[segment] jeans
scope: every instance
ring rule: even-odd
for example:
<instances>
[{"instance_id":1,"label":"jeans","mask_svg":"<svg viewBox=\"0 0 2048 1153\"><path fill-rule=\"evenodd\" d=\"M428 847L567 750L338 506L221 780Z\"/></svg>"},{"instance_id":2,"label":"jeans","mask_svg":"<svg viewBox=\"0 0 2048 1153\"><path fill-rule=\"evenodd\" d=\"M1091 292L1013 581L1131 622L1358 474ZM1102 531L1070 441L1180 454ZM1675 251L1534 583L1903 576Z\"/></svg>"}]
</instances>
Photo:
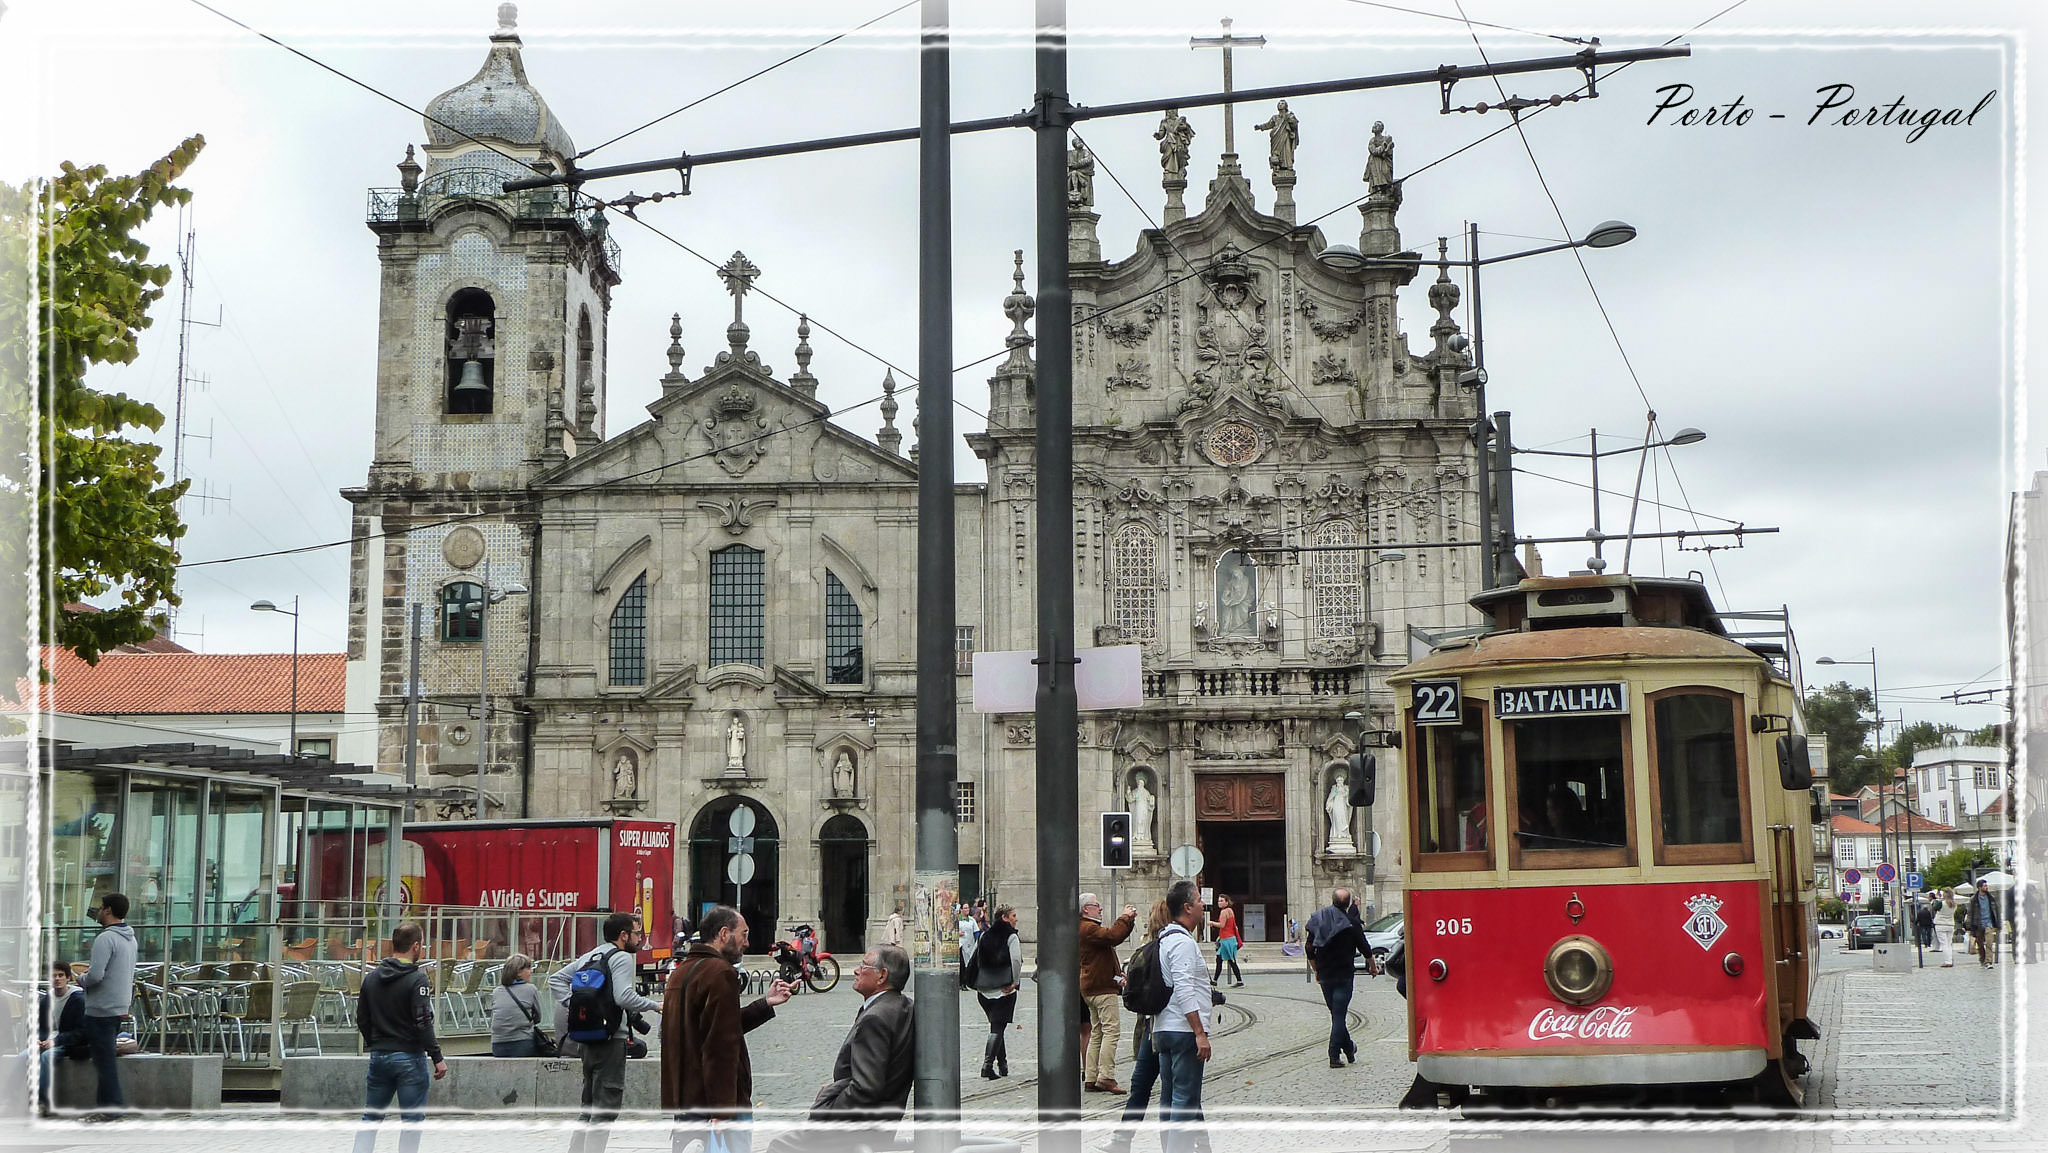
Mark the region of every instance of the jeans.
<instances>
[{"instance_id":1,"label":"jeans","mask_svg":"<svg viewBox=\"0 0 2048 1153\"><path fill-rule=\"evenodd\" d=\"M1162 1122L1199 1122L1204 1120L1201 1104L1202 1086L1205 1064L1199 1055L1194 1033L1185 1031L1154 1031L1151 1037L1158 1056L1161 1115ZM1162 1153L1180 1153L1192 1147L1199 1139L1195 1132L1169 1130L1162 1135Z\"/></svg>"},{"instance_id":2,"label":"jeans","mask_svg":"<svg viewBox=\"0 0 2048 1153\"><path fill-rule=\"evenodd\" d=\"M1321 987L1324 999L1331 1015L1328 1055L1331 1062L1337 1062L1342 1055L1355 1052L1355 1044L1348 1030L1347 1012L1354 993L1353 981L1323 983Z\"/></svg>"},{"instance_id":3,"label":"jeans","mask_svg":"<svg viewBox=\"0 0 2048 1153\"><path fill-rule=\"evenodd\" d=\"M594 1126L604 1126L616 1119L623 1102L626 1055L626 1040L622 1037L614 1037L602 1042L583 1043L581 1047L583 1082L579 1120L582 1126L572 1134L569 1153L602 1153L608 1142L608 1130Z\"/></svg>"},{"instance_id":4,"label":"jeans","mask_svg":"<svg viewBox=\"0 0 2048 1153\"><path fill-rule=\"evenodd\" d=\"M366 1108L363 1118L364 1125L355 1136L354 1153L371 1153L376 1139L376 1125L385 1119L388 1108L395 1095L404 1126L399 1137L400 1153L415 1153L420 1143L419 1123L424 1120L424 1106L431 1082L431 1062L424 1052L378 1052L370 1052L366 1086Z\"/></svg>"},{"instance_id":5,"label":"jeans","mask_svg":"<svg viewBox=\"0 0 2048 1153\"><path fill-rule=\"evenodd\" d=\"M530 1035L518 1040L505 1042L493 1041L490 1052L493 1057L510 1058L531 1057L536 1056L533 1039Z\"/></svg>"},{"instance_id":6,"label":"jeans","mask_svg":"<svg viewBox=\"0 0 2048 1153\"><path fill-rule=\"evenodd\" d=\"M84 1027L98 1080L97 1105L102 1109L125 1109L125 1099L120 1085L116 1047L121 1018L88 1015L84 1019Z\"/></svg>"},{"instance_id":7,"label":"jeans","mask_svg":"<svg viewBox=\"0 0 2048 1153\"><path fill-rule=\"evenodd\" d=\"M1122 1124L1113 1138L1113 1144L1128 1149L1133 1137L1133 1126L1142 1121L1159 1077L1160 1065L1157 1052L1150 1043L1150 1035L1141 1018L1130 1087L1121 1117Z\"/></svg>"}]
</instances>

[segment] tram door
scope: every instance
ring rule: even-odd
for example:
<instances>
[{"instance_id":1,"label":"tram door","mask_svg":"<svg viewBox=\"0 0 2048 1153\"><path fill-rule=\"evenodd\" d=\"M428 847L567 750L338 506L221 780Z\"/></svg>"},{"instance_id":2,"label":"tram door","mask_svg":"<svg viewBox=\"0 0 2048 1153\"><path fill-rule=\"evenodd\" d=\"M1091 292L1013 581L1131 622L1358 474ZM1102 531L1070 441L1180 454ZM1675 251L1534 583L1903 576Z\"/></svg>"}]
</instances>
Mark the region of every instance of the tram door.
<instances>
[{"instance_id":1,"label":"tram door","mask_svg":"<svg viewBox=\"0 0 2048 1153\"><path fill-rule=\"evenodd\" d=\"M1240 934L1246 942L1282 940L1287 912L1286 840L1284 778L1278 773L1246 773L1238 774L1203 774L1197 778L1197 843L1206 859L1201 884L1229 897L1237 907Z\"/></svg>"}]
</instances>

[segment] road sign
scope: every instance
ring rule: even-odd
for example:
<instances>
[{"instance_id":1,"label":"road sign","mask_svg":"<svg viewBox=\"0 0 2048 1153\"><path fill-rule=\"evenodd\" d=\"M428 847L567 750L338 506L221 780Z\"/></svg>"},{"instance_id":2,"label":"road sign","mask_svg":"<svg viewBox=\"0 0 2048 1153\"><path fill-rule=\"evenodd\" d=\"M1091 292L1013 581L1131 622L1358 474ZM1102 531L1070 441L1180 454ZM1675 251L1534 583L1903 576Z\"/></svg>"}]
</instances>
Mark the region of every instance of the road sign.
<instances>
[{"instance_id":1,"label":"road sign","mask_svg":"<svg viewBox=\"0 0 2048 1153\"><path fill-rule=\"evenodd\" d=\"M751 880L755 872L755 860L750 854L740 853L730 858L725 872L729 880L736 885L745 885Z\"/></svg>"},{"instance_id":2,"label":"road sign","mask_svg":"<svg viewBox=\"0 0 2048 1153\"><path fill-rule=\"evenodd\" d=\"M1880 882L1888 884L1892 882L1897 875L1897 870L1889 863L1881 863L1876 870L1877 877Z\"/></svg>"},{"instance_id":3,"label":"road sign","mask_svg":"<svg viewBox=\"0 0 2048 1153\"><path fill-rule=\"evenodd\" d=\"M1855 885L1861 882L1862 876L1860 870L1853 868L1849 868L1843 875L1844 882L1851 885Z\"/></svg>"},{"instance_id":4,"label":"road sign","mask_svg":"<svg viewBox=\"0 0 2048 1153\"><path fill-rule=\"evenodd\" d=\"M743 804L733 810L729 820L729 830L734 837L746 837L752 834L756 825L756 817L751 808Z\"/></svg>"},{"instance_id":5,"label":"road sign","mask_svg":"<svg viewBox=\"0 0 2048 1153\"><path fill-rule=\"evenodd\" d=\"M753 852L755 847L755 838L748 836L737 836L728 838L728 852L744 854Z\"/></svg>"},{"instance_id":6,"label":"road sign","mask_svg":"<svg viewBox=\"0 0 2048 1153\"><path fill-rule=\"evenodd\" d=\"M1906 883L1909 890L1916 891L1921 890L1923 881L1922 874L1916 871L1906 873Z\"/></svg>"},{"instance_id":7,"label":"road sign","mask_svg":"<svg viewBox=\"0 0 2048 1153\"><path fill-rule=\"evenodd\" d=\"M1175 875L1182 878L1192 878L1201 873L1204 863L1204 857L1201 851L1193 845L1183 845L1172 850L1169 863Z\"/></svg>"}]
</instances>

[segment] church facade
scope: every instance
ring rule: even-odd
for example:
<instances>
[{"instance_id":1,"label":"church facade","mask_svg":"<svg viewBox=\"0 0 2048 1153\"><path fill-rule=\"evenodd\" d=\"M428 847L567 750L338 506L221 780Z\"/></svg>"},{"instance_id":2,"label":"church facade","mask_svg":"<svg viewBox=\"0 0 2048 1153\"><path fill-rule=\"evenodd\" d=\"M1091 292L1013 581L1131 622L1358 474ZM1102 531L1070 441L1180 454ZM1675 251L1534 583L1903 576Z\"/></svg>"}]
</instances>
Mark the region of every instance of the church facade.
<instances>
[{"instance_id":1,"label":"church facade","mask_svg":"<svg viewBox=\"0 0 2048 1153\"><path fill-rule=\"evenodd\" d=\"M412 659L419 659L418 777L425 783L477 786L482 805L422 816L497 819L633 815L677 824L677 908L739 902L759 946L796 923L819 923L829 949L856 952L907 895L914 857L916 448L905 454L891 395L872 440L839 425L816 396L806 323L791 334L790 371L779 373L745 317L755 267L739 252L719 270L735 309L711 363L688 369L679 316L649 419L611 436L605 428L607 318L622 259L602 217L556 192L503 192L522 165L561 168L575 148L526 76L509 11L477 76L430 103L424 167L408 145L399 188L372 193L370 221L382 267L376 452L355 506L348 707L379 714L379 769L403 771ZM1164 892L1176 846L1203 851L1203 884L1233 896L1249 939L1275 939L1344 884L1384 910L1398 902L1403 853L1397 750L1383 750L1378 803L1360 812L1346 805L1340 762L1365 730L1394 727L1383 675L1405 661L1407 628L1465 625L1480 572L1472 549L1412 547L1475 536L1473 407L1449 281L1432 284L1429 350L1410 352L1395 291L1430 266L1400 247L1390 139L1375 132L1358 249L1395 258L1373 261L1293 223L1293 117L1281 106L1265 124L1278 203L1261 210L1235 156L1225 153L1196 213L1184 207L1192 130L1172 112L1159 128L1165 213L1124 258L1103 260L1093 203L1093 160L1078 142L1070 158L1069 214L1075 308L1075 536L1078 643L1141 646L1145 704L1081 719L1081 844L1095 844L1099 810L1134 813L1135 868L1113 880L1084 847L1081 887L1142 902ZM963 889L1016 905L1035 934L1034 718L971 714L970 653L1035 648L1032 311L1020 257L999 306L1012 322L1009 357L989 380L989 427L968 435L987 482L957 485L960 832ZM752 875L737 883L728 841L740 809L755 838Z\"/></svg>"}]
</instances>

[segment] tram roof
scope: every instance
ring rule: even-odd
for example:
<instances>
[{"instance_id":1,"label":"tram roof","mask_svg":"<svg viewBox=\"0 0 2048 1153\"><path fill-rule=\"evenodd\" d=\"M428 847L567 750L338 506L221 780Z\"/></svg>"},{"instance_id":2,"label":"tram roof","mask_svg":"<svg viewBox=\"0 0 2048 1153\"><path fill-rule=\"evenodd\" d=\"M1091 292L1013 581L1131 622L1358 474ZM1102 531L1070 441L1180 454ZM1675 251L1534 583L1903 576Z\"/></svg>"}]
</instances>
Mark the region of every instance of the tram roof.
<instances>
[{"instance_id":1,"label":"tram roof","mask_svg":"<svg viewBox=\"0 0 2048 1153\"><path fill-rule=\"evenodd\" d=\"M1603 660L1685 659L1720 660L1765 663L1760 655L1732 639L1695 628L1638 625L1547 629L1527 632L1499 632L1449 644L1401 669L1390 677L1390 681L1455 672L1510 669L1522 665L1542 665Z\"/></svg>"}]
</instances>

